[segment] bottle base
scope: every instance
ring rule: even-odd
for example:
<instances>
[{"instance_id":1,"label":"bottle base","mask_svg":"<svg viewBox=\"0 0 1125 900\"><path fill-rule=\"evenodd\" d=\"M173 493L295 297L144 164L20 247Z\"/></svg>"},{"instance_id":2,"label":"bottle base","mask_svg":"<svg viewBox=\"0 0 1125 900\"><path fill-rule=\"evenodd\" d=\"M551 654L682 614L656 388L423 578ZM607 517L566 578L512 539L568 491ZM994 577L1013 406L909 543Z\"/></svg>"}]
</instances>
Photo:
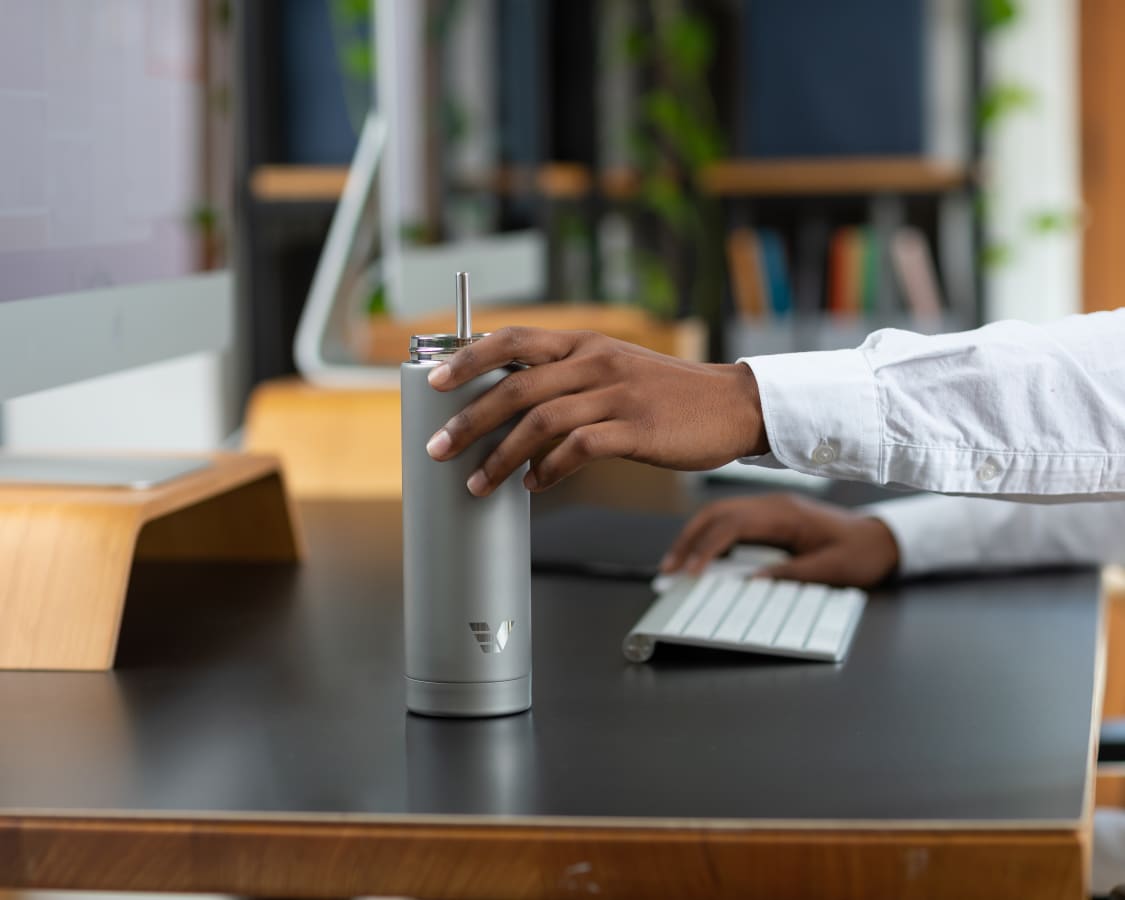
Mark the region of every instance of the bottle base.
<instances>
[{"instance_id":1,"label":"bottle base","mask_svg":"<svg viewBox=\"0 0 1125 900\"><path fill-rule=\"evenodd\" d=\"M409 711L422 715L448 717L484 717L508 715L525 711L531 707L531 674L515 679L492 682L437 682L423 681L406 676L406 705Z\"/></svg>"}]
</instances>

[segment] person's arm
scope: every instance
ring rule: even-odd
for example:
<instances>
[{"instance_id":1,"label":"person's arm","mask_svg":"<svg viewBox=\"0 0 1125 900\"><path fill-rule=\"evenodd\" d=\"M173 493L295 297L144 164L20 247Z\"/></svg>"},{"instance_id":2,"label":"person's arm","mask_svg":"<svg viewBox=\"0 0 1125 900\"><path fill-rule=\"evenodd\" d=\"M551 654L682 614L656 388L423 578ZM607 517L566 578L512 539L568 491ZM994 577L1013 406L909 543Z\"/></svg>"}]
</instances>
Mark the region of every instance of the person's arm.
<instances>
[{"instance_id":1,"label":"person's arm","mask_svg":"<svg viewBox=\"0 0 1125 900\"><path fill-rule=\"evenodd\" d=\"M975 498L922 495L888 501L853 510L793 495L779 494L729 499L707 505L686 524L662 562L662 571L698 573L737 542L762 543L789 550L791 558L760 573L774 577L849 586L871 587L896 574L907 577L943 572L973 572L1065 564L1096 564L1125 561L1125 503L1087 503L1035 505Z\"/></svg>"},{"instance_id":2,"label":"person's arm","mask_svg":"<svg viewBox=\"0 0 1125 900\"><path fill-rule=\"evenodd\" d=\"M515 361L528 366L512 373L448 421L427 443L427 452L437 461L452 458L485 434L518 416L512 430L467 481L470 493L484 497L528 460L535 460L523 483L531 491L545 490L595 458L621 457L669 468L690 470L716 467L734 459L767 451L753 374L746 366L697 363L678 359L596 333L508 327L463 348L427 376L435 390L451 390L484 373Z\"/></svg>"},{"instance_id":3,"label":"person's arm","mask_svg":"<svg viewBox=\"0 0 1125 900\"><path fill-rule=\"evenodd\" d=\"M1068 318L1047 327L1007 321L960 334L925 336L894 330L876 332L858 349L749 358L736 365L707 365L675 359L593 333L508 327L463 349L432 372L430 382L438 390L451 390L481 374L514 361L527 364L465 408L434 435L427 449L436 460L449 459L507 420L523 417L468 482L471 493L485 495L526 461L534 461L525 483L531 490L544 490L593 459L616 456L683 470L709 468L734 459L773 460L803 472L941 492L1024 499L1108 498L1125 496L1125 309Z\"/></svg>"},{"instance_id":4,"label":"person's arm","mask_svg":"<svg viewBox=\"0 0 1125 900\"><path fill-rule=\"evenodd\" d=\"M771 455L743 461L770 463L774 458L797 471L945 493L1042 500L1125 497L1125 314L1125 310L1070 317L1043 327L1009 320L964 333L926 336L891 329L875 332L858 349L753 357L742 360L755 374Z\"/></svg>"}]
</instances>

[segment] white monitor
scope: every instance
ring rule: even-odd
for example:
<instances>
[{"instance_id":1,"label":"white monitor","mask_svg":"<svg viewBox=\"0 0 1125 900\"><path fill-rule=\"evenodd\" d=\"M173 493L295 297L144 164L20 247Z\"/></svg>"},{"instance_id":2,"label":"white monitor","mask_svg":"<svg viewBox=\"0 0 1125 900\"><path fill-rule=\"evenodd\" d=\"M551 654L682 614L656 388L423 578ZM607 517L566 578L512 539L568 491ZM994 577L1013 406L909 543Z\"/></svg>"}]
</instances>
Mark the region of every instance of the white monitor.
<instances>
[{"instance_id":1,"label":"white monitor","mask_svg":"<svg viewBox=\"0 0 1125 900\"><path fill-rule=\"evenodd\" d=\"M192 218L204 198L206 88L199 67L198 4L193 0L122 0L114 4L26 1L5 4L0 31L0 274L0 401L112 372L226 346L234 319L231 278L227 272L206 272L202 244Z\"/></svg>"},{"instance_id":2,"label":"white monitor","mask_svg":"<svg viewBox=\"0 0 1125 900\"><path fill-rule=\"evenodd\" d=\"M424 248L405 248L385 235L396 230L387 226L387 171L390 155L386 117L372 112L366 119L340 201L335 212L296 333L294 351L297 368L308 381L332 387L398 385L398 368L363 364L351 342L354 320L369 315L370 298L379 293L386 313L407 319L452 309L453 272L468 271L472 274L474 300L479 306L532 300L541 293L546 262L545 237L534 230L503 233Z\"/></svg>"},{"instance_id":3,"label":"white monitor","mask_svg":"<svg viewBox=\"0 0 1125 900\"><path fill-rule=\"evenodd\" d=\"M426 34L425 4L403 3L398 0L371 0L374 45L376 110L367 116L296 333L294 352L297 369L309 381L335 387L383 385L398 386L398 368L365 364L353 343L355 318L367 315L373 297L378 297L384 314L407 320L453 309L453 278L456 271L468 271L472 278L474 305L481 306L539 301L545 289L547 260L546 237L538 230L491 233L432 246L406 246L400 236L412 204L406 194L417 193L420 174L418 155L424 98L422 50ZM364 340L380 341L378 327L364 330ZM474 16L489 17L484 6L471 8Z\"/></svg>"}]
</instances>

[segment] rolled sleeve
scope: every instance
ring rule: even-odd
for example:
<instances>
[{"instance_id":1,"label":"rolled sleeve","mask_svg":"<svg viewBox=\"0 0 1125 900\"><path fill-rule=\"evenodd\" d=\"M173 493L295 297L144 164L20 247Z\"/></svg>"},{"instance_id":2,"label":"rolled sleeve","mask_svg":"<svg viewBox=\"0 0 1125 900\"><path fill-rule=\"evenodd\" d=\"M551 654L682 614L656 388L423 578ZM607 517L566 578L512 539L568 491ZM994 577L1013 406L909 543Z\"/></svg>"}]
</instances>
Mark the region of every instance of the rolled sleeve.
<instances>
[{"instance_id":1,"label":"rolled sleeve","mask_svg":"<svg viewBox=\"0 0 1125 900\"><path fill-rule=\"evenodd\" d=\"M897 329L874 331L858 349L743 358L757 378L766 435L773 460L805 473L946 493L1045 503L1125 498L1125 310L1074 316L1043 327L1020 321L997 322L969 332L923 335ZM742 460L763 465L768 458Z\"/></svg>"},{"instance_id":2,"label":"rolled sleeve","mask_svg":"<svg viewBox=\"0 0 1125 900\"><path fill-rule=\"evenodd\" d=\"M860 350L806 352L743 358L738 361L750 367L757 380L764 424L771 451L764 456L743 458L744 463L770 465L773 458L792 469L815 475L854 480L882 481L882 428L875 382L870 365Z\"/></svg>"}]
</instances>

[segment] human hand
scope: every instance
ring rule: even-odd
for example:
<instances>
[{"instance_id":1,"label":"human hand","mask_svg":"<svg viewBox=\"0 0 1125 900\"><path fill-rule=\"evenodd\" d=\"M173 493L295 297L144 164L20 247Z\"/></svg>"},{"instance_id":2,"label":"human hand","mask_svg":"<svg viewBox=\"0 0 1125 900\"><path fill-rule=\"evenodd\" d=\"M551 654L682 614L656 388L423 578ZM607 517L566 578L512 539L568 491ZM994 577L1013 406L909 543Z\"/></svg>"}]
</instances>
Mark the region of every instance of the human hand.
<instances>
[{"instance_id":1,"label":"human hand","mask_svg":"<svg viewBox=\"0 0 1125 900\"><path fill-rule=\"evenodd\" d=\"M707 564L737 542L759 543L787 549L793 556L788 560L759 571L762 576L845 586L870 587L889 577L899 566L899 548L891 531L880 519L790 494L774 494L712 502L688 522L661 563L661 572L671 573L683 570L698 575Z\"/></svg>"},{"instance_id":2,"label":"human hand","mask_svg":"<svg viewBox=\"0 0 1125 900\"><path fill-rule=\"evenodd\" d=\"M481 437L522 413L522 418L468 481L469 491L485 497L527 460L533 464L523 483L531 491L545 490L595 458L621 457L673 469L706 469L767 450L756 381L750 369L743 364L718 365L687 362L593 332L514 327L503 329L464 348L430 373L430 384L441 392L453 389L484 373L516 361L529 367L512 373L451 419L431 439L426 449L435 460L451 459Z\"/></svg>"}]
</instances>

